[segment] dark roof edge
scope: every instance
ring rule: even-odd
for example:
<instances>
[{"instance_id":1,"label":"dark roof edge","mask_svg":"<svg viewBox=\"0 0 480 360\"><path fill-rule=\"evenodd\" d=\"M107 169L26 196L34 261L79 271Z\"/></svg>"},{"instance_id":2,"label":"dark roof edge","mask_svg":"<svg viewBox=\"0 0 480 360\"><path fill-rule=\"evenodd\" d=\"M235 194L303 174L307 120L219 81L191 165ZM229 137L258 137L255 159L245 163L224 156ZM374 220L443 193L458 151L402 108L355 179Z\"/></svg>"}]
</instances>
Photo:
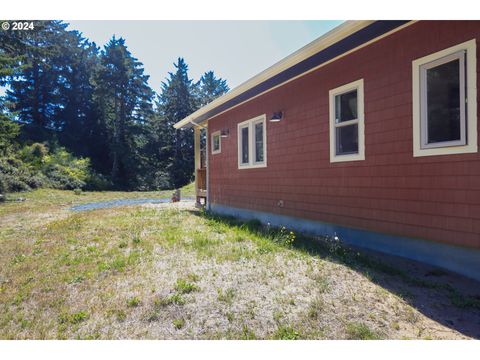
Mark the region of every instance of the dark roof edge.
<instances>
[{"instance_id":1,"label":"dark roof edge","mask_svg":"<svg viewBox=\"0 0 480 360\"><path fill-rule=\"evenodd\" d=\"M205 112L194 118L188 117L176 124L177 128L188 126L192 124L199 124L223 112L252 98L301 75L364 44L407 24L410 20L383 20L376 21L365 27L347 36L309 57L274 75L259 84L252 87L232 98Z\"/></svg>"}]
</instances>

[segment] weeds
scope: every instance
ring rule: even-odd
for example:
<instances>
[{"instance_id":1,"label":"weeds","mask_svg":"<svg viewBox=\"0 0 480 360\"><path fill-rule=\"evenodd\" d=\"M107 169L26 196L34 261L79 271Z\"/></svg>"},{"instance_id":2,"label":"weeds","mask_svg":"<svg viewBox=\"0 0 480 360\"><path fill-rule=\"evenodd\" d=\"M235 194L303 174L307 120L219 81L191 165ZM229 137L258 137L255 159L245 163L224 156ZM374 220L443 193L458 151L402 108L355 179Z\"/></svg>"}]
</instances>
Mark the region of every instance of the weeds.
<instances>
[{"instance_id":1,"label":"weeds","mask_svg":"<svg viewBox=\"0 0 480 360\"><path fill-rule=\"evenodd\" d=\"M224 291L221 289L217 289L217 299L222 302L227 303L225 304L231 305L235 296L235 290L232 288L230 288L225 291Z\"/></svg>"},{"instance_id":2,"label":"weeds","mask_svg":"<svg viewBox=\"0 0 480 360\"><path fill-rule=\"evenodd\" d=\"M225 315L227 319L230 323L234 321L235 315L234 317L234 313L229 311L229 313L228 311Z\"/></svg>"},{"instance_id":3,"label":"weeds","mask_svg":"<svg viewBox=\"0 0 480 360\"><path fill-rule=\"evenodd\" d=\"M73 325L78 324L86 320L88 317L87 313L83 311L81 311L74 313L70 314L66 313L62 313L59 317L59 323L64 324L71 324Z\"/></svg>"},{"instance_id":4,"label":"weeds","mask_svg":"<svg viewBox=\"0 0 480 360\"><path fill-rule=\"evenodd\" d=\"M169 296L155 299L153 304L157 307L162 307L174 304L177 305L184 305L186 302L184 298L183 298L181 294L176 293Z\"/></svg>"},{"instance_id":5,"label":"weeds","mask_svg":"<svg viewBox=\"0 0 480 360\"><path fill-rule=\"evenodd\" d=\"M380 339L379 335L369 328L366 324L362 323L348 323L346 327L346 329L347 339L358 340L375 340Z\"/></svg>"},{"instance_id":6,"label":"weeds","mask_svg":"<svg viewBox=\"0 0 480 360\"><path fill-rule=\"evenodd\" d=\"M256 340L257 338L255 334L252 330L248 328L248 326L244 324L242 327L242 332L240 338L240 340Z\"/></svg>"},{"instance_id":7,"label":"weeds","mask_svg":"<svg viewBox=\"0 0 480 360\"><path fill-rule=\"evenodd\" d=\"M390 264L352 250L341 244L339 239L311 238L285 229L262 225L259 221L242 222L232 218L220 218L205 213L199 216L182 210L144 208L106 209L72 214L63 209L73 203L133 195L125 194L84 193L79 198L72 193L43 191L25 194L30 200L16 204L1 204L0 210L2 253L7 255L0 258L0 302L5 305L0 317L0 331L4 338L97 338L101 329L101 337L182 337L209 338L211 330L218 338L254 339L258 336L281 339L326 338L338 337L338 317L343 318L346 307L354 307L340 337L364 339L403 336L414 338L433 334L436 339L441 332L432 332L421 310L413 312L405 302L391 294L401 288L403 298L416 305L408 296L424 289L432 289L426 308L444 300L465 311L473 320L477 321L480 298L464 295L448 284L433 282L442 273L437 270L419 278ZM444 325L445 318L435 319L443 330L442 337L461 337L462 330L456 324ZM250 281L259 291L240 292L243 286L239 280L239 291L231 285L232 276ZM171 291L168 295L148 300L157 291ZM370 299L380 302L370 316L371 304L365 304ZM177 262L176 252L185 254L187 261ZM385 280L386 286L382 292L378 284L371 284L368 279L375 283ZM195 314L195 321L189 324L189 315L195 313L196 308L203 310ZM172 274L157 272L160 263ZM158 326L147 326L144 321L159 321ZM199 274L188 273L183 266L186 262L191 269ZM367 289L373 293L375 299L360 292ZM215 329L211 319L226 328ZM179 279L169 277L174 273L184 274ZM128 319L128 326L117 323ZM462 334L475 337L477 332ZM48 317L55 313L52 324ZM382 325L385 332L376 332ZM230 261L242 261L231 266ZM238 275L232 271L240 268Z\"/></svg>"},{"instance_id":8,"label":"weeds","mask_svg":"<svg viewBox=\"0 0 480 360\"><path fill-rule=\"evenodd\" d=\"M194 291L198 291L199 289L199 287L193 283L191 283L184 279L177 279L176 285L175 286L175 290L180 293L182 294L186 294L190 293Z\"/></svg>"},{"instance_id":9,"label":"weeds","mask_svg":"<svg viewBox=\"0 0 480 360\"><path fill-rule=\"evenodd\" d=\"M182 329L185 325L185 320L183 319L175 319L177 320L173 320L172 325L173 323L174 328L178 330Z\"/></svg>"},{"instance_id":10,"label":"weeds","mask_svg":"<svg viewBox=\"0 0 480 360\"><path fill-rule=\"evenodd\" d=\"M470 296L466 296L461 294L457 291L453 289L450 291L449 298L451 303L456 306L463 309L469 308L473 308L480 309L480 298L478 298Z\"/></svg>"},{"instance_id":11,"label":"weeds","mask_svg":"<svg viewBox=\"0 0 480 360\"><path fill-rule=\"evenodd\" d=\"M325 305L323 299L319 297L317 297L310 303L307 311L307 315L311 320L315 320L318 319L320 312L324 309Z\"/></svg>"},{"instance_id":12,"label":"weeds","mask_svg":"<svg viewBox=\"0 0 480 360\"><path fill-rule=\"evenodd\" d=\"M273 336L273 339L280 340L297 340L301 338L301 336L299 332L292 327L290 326L279 326Z\"/></svg>"},{"instance_id":13,"label":"weeds","mask_svg":"<svg viewBox=\"0 0 480 360\"><path fill-rule=\"evenodd\" d=\"M126 318L126 312L123 310L118 310L115 312L116 318L119 321L124 321Z\"/></svg>"},{"instance_id":14,"label":"weeds","mask_svg":"<svg viewBox=\"0 0 480 360\"><path fill-rule=\"evenodd\" d=\"M138 307L140 304L141 303L139 298L137 297L133 297L127 300L127 306L130 308Z\"/></svg>"}]
</instances>

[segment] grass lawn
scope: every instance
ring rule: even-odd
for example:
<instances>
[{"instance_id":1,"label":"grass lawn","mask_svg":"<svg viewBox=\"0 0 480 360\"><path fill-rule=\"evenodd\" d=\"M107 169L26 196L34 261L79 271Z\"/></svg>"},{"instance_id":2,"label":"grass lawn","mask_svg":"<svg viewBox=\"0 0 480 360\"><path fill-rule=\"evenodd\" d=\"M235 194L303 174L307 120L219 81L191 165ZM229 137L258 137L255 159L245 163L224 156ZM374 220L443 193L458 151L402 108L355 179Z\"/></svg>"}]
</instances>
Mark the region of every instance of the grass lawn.
<instances>
[{"instance_id":1,"label":"grass lawn","mask_svg":"<svg viewBox=\"0 0 480 360\"><path fill-rule=\"evenodd\" d=\"M398 260L385 261L341 247L335 242L306 238L286 230L265 228L255 221L243 223L230 218L215 217L184 204L161 204L121 207L73 213L67 209L75 204L124 198L169 197L171 192L133 193L105 192L76 195L70 191L39 190L14 196L24 197L27 201L0 203L0 339L224 339L385 339L419 338L448 339L480 337L480 302L478 284L438 270ZM191 187L182 192L183 196L194 195Z\"/></svg>"}]
</instances>

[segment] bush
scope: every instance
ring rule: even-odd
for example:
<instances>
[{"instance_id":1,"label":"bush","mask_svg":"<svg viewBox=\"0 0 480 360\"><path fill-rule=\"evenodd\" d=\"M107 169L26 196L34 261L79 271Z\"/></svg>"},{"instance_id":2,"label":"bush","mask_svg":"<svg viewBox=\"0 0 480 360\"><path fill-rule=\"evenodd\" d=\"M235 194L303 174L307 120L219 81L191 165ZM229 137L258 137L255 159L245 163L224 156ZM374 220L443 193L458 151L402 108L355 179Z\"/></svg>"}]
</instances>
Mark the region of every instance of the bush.
<instances>
[{"instance_id":1,"label":"bush","mask_svg":"<svg viewBox=\"0 0 480 360\"><path fill-rule=\"evenodd\" d=\"M129 187L139 191L150 191L165 190L174 189L170 179L170 175L166 172L162 170L157 171L147 172L143 174L137 174L134 179L129 185Z\"/></svg>"},{"instance_id":2,"label":"bush","mask_svg":"<svg viewBox=\"0 0 480 360\"><path fill-rule=\"evenodd\" d=\"M10 153L14 146L16 137L17 137L20 131L20 125L12 120L8 117L4 115L0 107L0 156L5 156Z\"/></svg>"},{"instance_id":3,"label":"bush","mask_svg":"<svg viewBox=\"0 0 480 360\"><path fill-rule=\"evenodd\" d=\"M5 194L7 191L7 184L5 179L4 178L3 174L0 173L0 195Z\"/></svg>"},{"instance_id":4,"label":"bush","mask_svg":"<svg viewBox=\"0 0 480 360\"><path fill-rule=\"evenodd\" d=\"M77 158L63 148L58 148L53 153L45 155L41 150L37 150L42 156L42 172L46 175L50 182L51 187L59 189L71 190L77 188L84 188L86 184L86 181L90 175L90 159Z\"/></svg>"},{"instance_id":5,"label":"bush","mask_svg":"<svg viewBox=\"0 0 480 360\"><path fill-rule=\"evenodd\" d=\"M13 192L26 191L41 187L47 187L67 190L82 189L86 186L86 182L92 178L89 159L77 158L68 152L63 148L59 148L50 153L48 147L44 144L35 143L29 146L24 146L19 152L16 157L12 156L4 159L0 159L0 169L1 189L5 192ZM101 179L96 181L101 184Z\"/></svg>"},{"instance_id":6,"label":"bush","mask_svg":"<svg viewBox=\"0 0 480 360\"><path fill-rule=\"evenodd\" d=\"M37 174L39 175L35 175L27 179L26 180L27 185L31 188L34 189L43 187L47 184L47 180L43 174Z\"/></svg>"},{"instance_id":7,"label":"bush","mask_svg":"<svg viewBox=\"0 0 480 360\"><path fill-rule=\"evenodd\" d=\"M76 177L70 172L68 168L58 164L49 164L44 171L49 183L48 186L57 189L67 190L71 190L85 187L86 183L82 180Z\"/></svg>"},{"instance_id":8,"label":"bush","mask_svg":"<svg viewBox=\"0 0 480 360\"><path fill-rule=\"evenodd\" d=\"M19 152L19 156L20 160L26 164L32 169L34 169L38 171L41 170L44 158L48 153L48 148L45 144L39 143L35 143L29 146L24 146Z\"/></svg>"},{"instance_id":9,"label":"bush","mask_svg":"<svg viewBox=\"0 0 480 360\"><path fill-rule=\"evenodd\" d=\"M4 192L13 192L30 190L32 188L29 184L29 181L33 186L34 184L32 181L35 175L23 162L17 159L13 158L0 159L0 176Z\"/></svg>"},{"instance_id":10,"label":"bush","mask_svg":"<svg viewBox=\"0 0 480 360\"><path fill-rule=\"evenodd\" d=\"M111 189L113 186L112 182L105 176L101 174L91 171L85 182L86 182L86 186L85 188L89 190L94 190L98 191Z\"/></svg>"}]
</instances>

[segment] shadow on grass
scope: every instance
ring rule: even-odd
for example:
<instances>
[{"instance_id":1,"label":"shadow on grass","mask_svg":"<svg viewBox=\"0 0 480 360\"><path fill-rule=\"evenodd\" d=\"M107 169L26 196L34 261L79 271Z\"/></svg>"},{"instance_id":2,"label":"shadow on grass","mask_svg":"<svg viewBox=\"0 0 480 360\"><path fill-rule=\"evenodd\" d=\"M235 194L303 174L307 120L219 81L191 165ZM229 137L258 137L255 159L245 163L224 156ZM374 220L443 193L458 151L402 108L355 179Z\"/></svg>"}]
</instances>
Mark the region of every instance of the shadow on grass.
<instances>
[{"instance_id":1,"label":"shadow on grass","mask_svg":"<svg viewBox=\"0 0 480 360\"><path fill-rule=\"evenodd\" d=\"M329 237L315 237L299 233L295 233L292 240L291 232L283 228L276 228L264 225L258 220L243 221L231 216L222 216L203 211L191 211L196 216L234 228L241 228L253 235L262 236L272 240L277 244L317 257L345 265L369 278L369 280L401 298L429 318L447 327L455 330L467 336L480 339L480 283L425 264L377 253L372 254L365 250L348 247L338 239ZM472 295L467 294L451 283L458 284L457 280L470 284L470 290L476 290L478 294ZM410 271L412 268L421 269L421 273ZM439 281L434 281L431 277L436 277Z\"/></svg>"}]
</instances>

